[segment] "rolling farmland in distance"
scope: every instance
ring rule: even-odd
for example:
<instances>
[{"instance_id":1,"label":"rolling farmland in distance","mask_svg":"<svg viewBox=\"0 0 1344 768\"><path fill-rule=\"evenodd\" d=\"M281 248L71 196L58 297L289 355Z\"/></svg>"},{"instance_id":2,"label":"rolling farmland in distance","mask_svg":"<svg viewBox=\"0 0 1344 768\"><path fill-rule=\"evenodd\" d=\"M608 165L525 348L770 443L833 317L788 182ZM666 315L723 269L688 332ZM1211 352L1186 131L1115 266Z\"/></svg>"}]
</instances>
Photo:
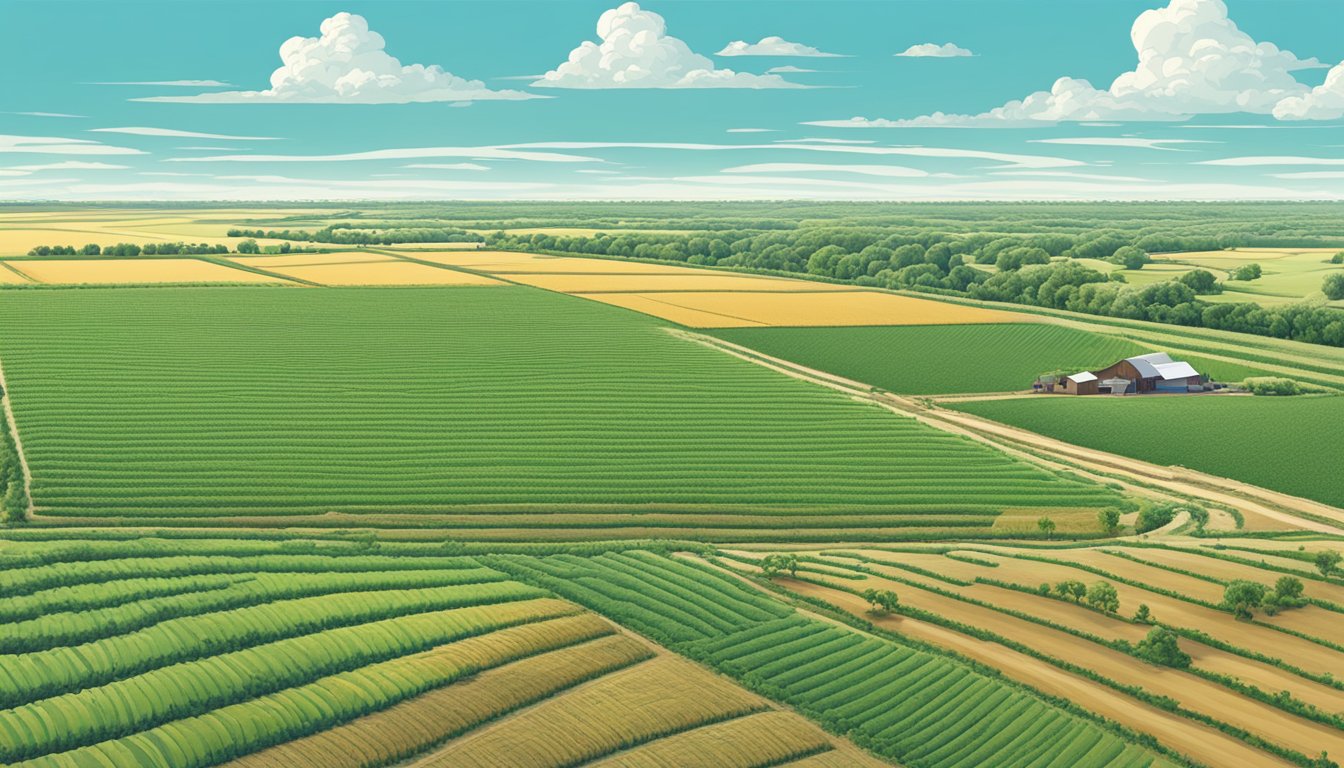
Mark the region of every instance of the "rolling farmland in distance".
<instances>
[{"instance_id":1,"label":"rolling farmland in distance","mask_svg":"<svg viewBox=\"0 0 1344 768\"><path fill-rule=\"evenodd\" d=\"M0 468L0 764L40 768L111 766L274 768L494 767L1095 768L1329 767L1343 756L1344 501L1335 482L1344 352L1327 344L865 282L804 269L664 257L642 245L776 238L775 259L807 232L846 232L855 242L910 234L865 205L797 209L746 203L671 210L635 204L608 215L581 205L367 206L365 233L404 232L412 222L477 240L345 244L254 236L267 253L29 257L20 245L241 240L228 230L311 230L358 221L332 207L0 211L0 354L5 404ZM1165 351L1226 383L1282 376L1317 394L1287 398L1228 394L1110 398L1022 395L1041 373L1093 369L1145 351ZM1026 209L950 205L916 213L974 259L975 232L1010 228ZM1038 225L1081 246L1092 229L1060 217ZM1177 207L1133 214L1197 229L1200 214ZM1126 232L1123 205L1087 211ZM1135 286L1191 266L1160 263Z\"/></svg>"}]
</instances>

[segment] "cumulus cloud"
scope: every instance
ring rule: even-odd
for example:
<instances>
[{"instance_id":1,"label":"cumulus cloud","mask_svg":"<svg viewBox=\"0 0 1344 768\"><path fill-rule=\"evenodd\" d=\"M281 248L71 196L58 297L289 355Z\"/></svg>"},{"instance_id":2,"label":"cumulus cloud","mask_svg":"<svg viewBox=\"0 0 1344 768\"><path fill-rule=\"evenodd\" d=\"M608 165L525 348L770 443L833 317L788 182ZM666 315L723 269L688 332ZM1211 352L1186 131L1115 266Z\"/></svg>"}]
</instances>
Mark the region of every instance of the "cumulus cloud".
<instances>
[{"instance_id":1,"label":"cumulus cloud","mask_svg":"<svg viewBox=\"0 0 1344 768\"><path fill-rule=\"evenodd\" d=\"M596 29L600 42L585 41L570 52L567 60L532 83L534 87L597 89L628 88L804 88L777 75L760 75L716 68L710 59L694 52L680 39L667 34L664 17L650 11L643 11L636 2L628 2L601 14Z\"/></svg>"},{"instance_id":2,"label":"cumulus cloud","mask_svg":"<svg viewBox=\"0 0 1344 768\"><path fill-rule=\"evenodd\" d=\"M253 141L274 140L275 137L244 136L197 132L171 129L148 127L114 127L90 129L90 132L100 132L154 137L194 138L236 140L243 141Z\"/></svg>"},{"instance_id":3,"label":"cumulus cloud","mask_svg":"<svg viewBox=\"0 0 1344 768\"><path fill-rule=\"evenodd\" d=\"M294 36L282 44L279 51L282 64L270 77L270 88L265 90L209 92L186 96L157 96L135 100L140 101L193 103L349 103L372 104L423 102L468 102L480 100L513 100L539 97L515 90L492 90L480 81L461 78L436 65L404 64L384 50L385 42L382 36L371 30L363 16L342 12L322 21L319 38Z\"/></svg>"},{"instance_id":4,"label":"cumulus cloud","mask_svg":"<svg viewBox=\"0 0 1344 768\"><path fill-rule=\"evenodd\" d=\"M715 55L728 57L735 56L783 56L806 57L838 57L842 54L822 52L817 48L800 43L788 41L778 36L766 36L756 43L750 43L741 40L729 42L722 50L718 51Z\"/></svg>"},{"instance_id":5,"label":"cumulus cloud","mask_svg":"<svg viewBox=\"0 0 1344 768\"><path fill-rule=\"evenodd\" d=\"M793 65L774 66L766 70L766 74L787 74L814 73L819 70L798 67Z\"/></svg>"},{"instance_id":6,"label":"cumulus cloud","mask_svg":"<svg viewBox=\"0 0 1344 768\"><path fill-rule=\"evenodd\" d=\"M1275 105L1272 112L1274 117L1281 120L1330 120L1344 117L1344 62L1330 70L1323 84L1302 95L1290 96L1282 100Z\"/></svg>"},{"instance_id":7,"label":"cumulus cloud","mask_svg":"<svg viewBox=\"0 0 1344 768\"><path fill-rule=\"evenodd\" d=\"M1118 75L1107 89L1097 89L1087 80L1061 76L1048 91L1039 91L981 114L961 115L938 112L908 120L854 120L819 123L837 127L1006 126L1100 120L1157 121L1186 119L1192 115L1242 112L1270 114L1281 101L1306 94L1308 89L1294 78L1293 71L1322 66L1316 59L1302 59L1272 43L1253 40L1230 19L1224 0L1171 0L1167 6L1142 12L1132 26L1131 37L1138 59L1135 69Z\"/></svg>"},{"instance_id":8,"label":"cumulus cloud","mask_svg":"<svg viewBox=\"0 0 1344 768\"><path fill-rule=\"evenodd\" d=\"M969 57L974 55L972 51L949 42L941 45L930 43L912 45L904 51L893 55L900 57L913 57L918 58L925 57L940 58Z\"/></svg>"}]
</instances>

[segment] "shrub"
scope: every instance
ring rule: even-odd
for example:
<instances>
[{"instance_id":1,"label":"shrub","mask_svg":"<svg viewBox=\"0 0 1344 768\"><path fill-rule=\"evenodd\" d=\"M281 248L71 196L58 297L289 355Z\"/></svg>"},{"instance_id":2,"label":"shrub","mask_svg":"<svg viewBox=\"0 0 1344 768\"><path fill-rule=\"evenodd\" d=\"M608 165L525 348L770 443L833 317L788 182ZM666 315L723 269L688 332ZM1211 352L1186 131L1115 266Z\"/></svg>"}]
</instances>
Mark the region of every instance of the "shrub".
<instances>
[{"instance_id":1,"label":"shrub","mask_svg":"<svg viewBox=\"0 0 1344 768\"><path fill-rule=\"evenodd\" d=\"M1136 524L1136 532L1145 533L1162 527L1172 522L1178 509L1176 505L1168 503L1154 505L1146 508L1140 512Z\"/></svg>"},{"instance_id":2,"label":"shrub","mask_svg":"<svg viewBox=\"0 0 1344 768\"><path fill-rule=\"evenodd\" d=\"M1250 263L1240 267L1232 273L1232 279L1239 281L1252 281L1262 277L1262 269L1258 263Z\"/></svg>"},{"instance_id":3,"label":"shrub","mask_svg":"<svg viewBox=\"0 0 1344 768\"><path fill-rule=\"evenodd\" d=\"M1198 295L1218 294L1222 292L1222 287L1213 273L1202 269L1196 269L1180 276L1178 280L1189 287Z\"/></svg>"},{"instance_id":4,"label":"shrub","mask_svg":"<svg viewBox=\"0 0 1344 768\"><path fill-rule=\"evenodd\" d=\"M1088 588L1086 595L1086 600L1092 607L1107 613L1116 613L1119 608L1119 600L1117 591L1112 585L1105 581L1098 581Z\"/></svg>"},{"instance_id":5,"label":"shrub","mask_svg":"<svg viewBox=\"0 0 1344 768\"><path fill-rule=\"evenodd\" d=\"M1332 300L1337 300L1344 299L1344 273L1340 272L1336 272L1326 276L1322 284L1322 289L1327 299Z\"/></svg>"},{"instance_id":6,"label":"shrub","mask_svg":"<svg viewBox=\"0 0 1344 768\"><path fill-rule=\"evenodd\" d=\"M1280 377L1253 377L1245 380L1245 386L1253 395L1268 396L1292 396L1302 394L1302 386L1294 380Z\"/></svg>"},{"instance_id":7,"label":"shrub","mask_svg":"<svg viewBox=\"0 0 1344 768\"><path fill-rule=\"evenodd\" d=\"M1177 635L1172 631L1164 627L1156 627L1150 631L1146 637L1135 646L1135 653L1138 657L1155 664L1183 669L1189 667L1192 658L1180 649Z\"/></svg>"},{"instance_id":8,"label":"shrub","mask_svg":"<svg viewBox=\"0 0 1344 768\"><path fill-rule=\"evenodd\" d=\"M1234 580L1226 585L1221 607L1232 612L1237 618L1246 619L1252 618L1254 609L1262 605L1266 595L1266 589L1264 585L1254 582L1243 580Z\"/></svg>"}]
</instances>

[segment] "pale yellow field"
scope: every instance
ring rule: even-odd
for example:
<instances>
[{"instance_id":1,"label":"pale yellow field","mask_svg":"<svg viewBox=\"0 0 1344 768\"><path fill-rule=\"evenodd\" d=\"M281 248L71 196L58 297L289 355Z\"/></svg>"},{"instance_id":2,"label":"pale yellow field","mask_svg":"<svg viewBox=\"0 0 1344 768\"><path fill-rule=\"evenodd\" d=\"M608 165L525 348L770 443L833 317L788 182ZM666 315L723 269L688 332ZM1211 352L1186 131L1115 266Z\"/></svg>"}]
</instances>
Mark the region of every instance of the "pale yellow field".
<instances>
[{"instance_id":1,"label":"pale yellow field","mask_svg":"<svg viewBox=\"0 0 1344 768\"><path fill-rule=\"evenodd\" d=\"M1032 319L1016 314L890 294L865 291L751 293L751 292L714 292L578 294L590 299L643 312L690 327L813 326L925 325L1018 322Z\"/></svg>"},{"instance_id":2,"label":"pale yellow field","mask_svg":"<svg viewBox=\"0 0 1344 768\"><path fill-rule=\"evenodd\" d=\"M376 262L356 263L341 263L311 266L278 267L269 270L279 274L324 285L382 285L386 286L405 285L504 285L497 280L469 273L402 261L389 260Z\"/></svg>"},{"instance_id":3,"label":"pale yellow field","mask_svg":"<svg viewBox=\"0 0 1344 768\"><path fill-rule=\"evenodd\" d=\"M246 238L204 236L186 231L149 232L135 229L133 224L129 227L120 226L124 222L66 222L62 221L45 228L38 228L29 223L14 229L8 228L8 223L0 222L0 256L26 255L29 250L38 246L72 246L77 248L90 243L106 246L123 243L143 244L165 242L207 242L211 244L222 244L234 248ZM279 244L283 241L257 238L256 242L261 245Z\"/></svg>"},{"instance_id":4,"label":"pale yellow field","mask_svg":"<svg viewBox=\"0 0 1344 768\"><path fill-rule=\"evenodd\" d=\"M389 262L396 260L392 257L372 252L339 252L337 253L317 253L247 256L232 256L225 257L230 261L256 268L269 269L276 267L295 267L355 263Z\"/></svg>"},{"instance_id":5,"label":"pale yellow field","mask_svg":"<svg viewBox=\"0 0 1344 768\"><path fill-rule=\"evenodd\" d=\"M0 284L28 284L31 282L19 274L0 264Z\"/></svg>"},{"instance_id":6,"label":"pale yellow field","mask_svg":"<svg viewBox=\"0 0 1344 768\"><path fill-rule=\"evenodd\" d=\"M523 284L566 293L631 292L678 292L693 291L756 292L795 292L804 291L851 292L855 290L852 286L837 285L779 278L730 275L700 272L689 273L640 275L606 274L509 274L507 279Z\"/></svg>"},{"instance_id":7,"label":"pale yellow field","mask_svg":"<svg viewBox=\"0 0 1344 768\"><path fill-rule=\"evenodd\" d=\"M102 259L70 260L50 259L15 262L17 268L37 282L52 284L83 284L224 283L285 283L281 279L190 258L142 258L138 259Z\"/></svg>"},{"instance_id":8,"label":"pale yellow field","mask_svg":"<svg viewBox=\"0 0 1344 768\"><path fill-rule=\"evenodd\" d=\"M453 266L461 266L492 273L557 273L580 274L676 274L709 275L724 274L674 265L655 264L607 259L595 259L538 255L510 252L488 251L475 251L458 253L422 253L408 254L418 259Z\"/></svg>"}]
</instances>

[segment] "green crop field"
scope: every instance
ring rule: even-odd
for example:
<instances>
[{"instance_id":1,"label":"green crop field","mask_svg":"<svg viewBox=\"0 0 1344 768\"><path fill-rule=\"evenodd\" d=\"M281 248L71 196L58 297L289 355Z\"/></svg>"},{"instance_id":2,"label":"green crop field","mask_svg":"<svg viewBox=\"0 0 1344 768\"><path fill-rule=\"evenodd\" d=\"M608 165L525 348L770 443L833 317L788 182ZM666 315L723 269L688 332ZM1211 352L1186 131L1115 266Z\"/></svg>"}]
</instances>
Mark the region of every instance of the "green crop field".
<instances>
[{"instance_id":1,"label":"green crop field","mask_svg":"<svg viewBox=\"0 0 1344 768\"><path fill-rule=\"evenodd\" d=\"M1027 390L1041 373L1098 369L1128 356L1153 351L1128 340L1055 325L1027 324L829 328L747 328L710 331L714 336L790 361L901 394L946 394ZM1230 381L1268 374L1245 365L1199 357L1181 356L1216 379Z\"/></svg>"},{"instance_id":2,"label":"green crop field","mask_svg":"<svg viewBox=\"0 0 1344 768\"><path fill-rule=\"evenodd\" d=\"M795 513L799 528L984 527L1002 507L1105 505L1114 498L1109 491L1043 472L974 443L666 334L660 321L579 299L523 288L291 290L155 289L46 290L16 293L0 305L1 345L19 432L32 470L33 500L41 517L192 520L245 517L343 525L372 514L389 527L431 525L485 535L547 536L546 530L572 530L576 536L617 538L652 529L673 537L690 529L770 529L779 521L764 512Z\"/></svg>"},{"instance_id":3,"label":"green crop field","mask_svg":"<svg viewBox=\"0 0 1344 768\"><path fill-rule=\"evenodd\" d=\"M1344 452L1344 396L1307 396L1286 398L1217 396L1190 398L1150 397L1106 398L1071 398L1061 397L957 403L952 407L1070 442L1162 464L1183 466L1339 506L1344 506L1344 485L1339 482L1338 459Z\"/></svg>"}]
</instances>

